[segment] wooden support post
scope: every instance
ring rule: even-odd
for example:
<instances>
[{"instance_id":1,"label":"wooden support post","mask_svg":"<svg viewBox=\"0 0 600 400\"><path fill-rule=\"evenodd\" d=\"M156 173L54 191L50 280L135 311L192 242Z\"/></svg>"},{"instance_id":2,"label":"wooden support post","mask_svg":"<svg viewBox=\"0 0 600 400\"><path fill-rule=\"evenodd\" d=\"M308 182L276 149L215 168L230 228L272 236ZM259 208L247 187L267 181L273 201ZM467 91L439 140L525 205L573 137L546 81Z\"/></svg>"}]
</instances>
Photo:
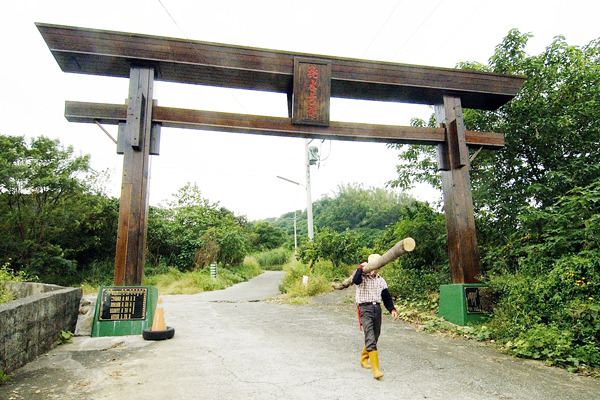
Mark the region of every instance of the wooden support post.
<instances>
[{"instance_id":1,"label":"wooden support post","mask_svg":"<svg viewBox=\"0 0 600 400\"><path fill-rule=\"evenodd\" d=\"M451 283L479 283L480 263L475 229L473 205L470 182L468 150L466 143L464 123L460 98L449 95L443 95L443 104L436 105L435 109L437 123L446 128L446 141L438 146L438 163L441 173L447 234L447 243L451 276Z\"/></svg>"},{"instance_id":2,"label":"wooden support post","mask_svg":"<svg viewBox=\"0 0 600 400\"><path fill-rule=\"evenodd\" d=\"M151 135L153 95L154 69L150 68L132 66L130 72L130 83L126 123L121 132L123 136L119 138L120 145L119 149L124 153L124 161L121 196L120 200L114 284L118 286L137 286L142 284L144 272L148 209Z\"/></svg>"}]
</instances>

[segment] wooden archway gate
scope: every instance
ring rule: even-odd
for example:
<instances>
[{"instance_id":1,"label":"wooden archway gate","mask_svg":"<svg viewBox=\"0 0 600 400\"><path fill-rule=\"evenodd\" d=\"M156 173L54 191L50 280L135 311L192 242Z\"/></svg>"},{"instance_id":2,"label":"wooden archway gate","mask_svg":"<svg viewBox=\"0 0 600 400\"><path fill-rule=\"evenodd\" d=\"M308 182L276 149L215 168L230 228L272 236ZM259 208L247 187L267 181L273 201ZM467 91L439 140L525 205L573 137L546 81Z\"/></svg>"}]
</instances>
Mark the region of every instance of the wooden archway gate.
<instances>
[{"instance_id":1,"label":"wooden archway gate","mask_svg":"<svg viewBox=\"0 0 600 400\"><path fill-rule=\"evenodd\" d=\"M129 97L126 105L66 102L65 116L71 122L119 124L118 152L124 155L124 164L115 266L115 285L141 285L144 271L148 204L149 155L159 155L160 126L294 137L438 145L438 166L441 171L452 283L477 283L480 269L470 184L468 146L498 150L505 144L502 134L465 131L461 107L491 110L496 109L514 97L526 78L486 73L302 54L177 39L37 23L37 27L62 70L67 72L130 78ZM290 118L280 118L158 107L152 97L154 79L165 81L287 93ZM422 128L334 122L329 121L329 97L402 102L434 105L439 128Z\"/></svg>"}]
</instances>

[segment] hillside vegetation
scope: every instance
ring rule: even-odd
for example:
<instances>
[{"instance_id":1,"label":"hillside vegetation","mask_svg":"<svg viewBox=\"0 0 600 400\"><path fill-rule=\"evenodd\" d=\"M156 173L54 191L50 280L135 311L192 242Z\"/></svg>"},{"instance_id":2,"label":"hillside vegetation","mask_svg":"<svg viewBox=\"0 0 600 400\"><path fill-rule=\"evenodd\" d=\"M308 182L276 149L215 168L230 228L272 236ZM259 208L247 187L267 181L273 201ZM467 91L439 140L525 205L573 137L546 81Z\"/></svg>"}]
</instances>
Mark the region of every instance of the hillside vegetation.
<instances>
[{"instance_id":1,"label":"hillside vegetation","mask_svg":"<svg viewBox=\"0 0 600 400\"><path fill-rule=\"evenodd\" d=\"M560 35L540 55L528 55L525 50L530 35L513 30L498 46L487 64L464 62L457 67L529 77L515 98L496 111L464 110L466 129L505 133L506 147L497 151L472 149L471 181L482 266L481 280L490 285L495 303L494 316L483 326L469 328L468 332L478 339L493 340L506 351L518 356L534 358L581 373L595 373L600 367L600 166L598 151L600 144L600 42L594 41L581 48L568 45ZM440 284L449 283L445 222L440 205L418 201L401 192L417 181L440 187L434 147L392 145L399 151L398 177L385 188L369 188L356 184L339 185L332 193L314 202L315 241L307 241L305 209L262 221L251 221L205 198L196 184L187 184L164 205L149 208L146 281L174 293L187 293L218 288L251 278L265 269L286 269L286 276L280 290L299 302L329 289L331 281L343 279L372 252L383 253L406 235L415 238L417 248L381 270L397 303L426 310L423 323L431 330L450 328L435 315ZM112 283L119 201L104 193L105 174L91 170L89 156L75 156L72 149L42 136L27 142L24 137L0 135L0 262L3 280L26 279L65 285ZM219 282L210 279L207 266L216 262L222 272ZM294 214L297 218L298 249L294 249ZM433 121L413 120L414 126L434 125ZM301 283L303 274L311 277L308 286ZM409 319L410 310L400 314Z\"/></svg>"}]
</instances>

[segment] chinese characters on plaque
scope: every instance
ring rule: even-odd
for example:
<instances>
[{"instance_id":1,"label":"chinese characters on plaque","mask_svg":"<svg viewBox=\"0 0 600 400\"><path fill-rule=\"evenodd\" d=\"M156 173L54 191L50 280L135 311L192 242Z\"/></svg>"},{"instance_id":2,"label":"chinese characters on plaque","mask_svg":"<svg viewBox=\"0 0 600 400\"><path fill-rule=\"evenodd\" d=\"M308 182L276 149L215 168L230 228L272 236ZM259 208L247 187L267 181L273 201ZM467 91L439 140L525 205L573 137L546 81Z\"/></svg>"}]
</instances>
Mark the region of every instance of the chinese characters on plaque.
<instances>
[{"instance_id":1,"label":"chinese characters on plaque","mask_svg":"<svg viewBox=\"0 0 600 400\"><path fill-rule=\"evenodd\" d=\"M331 63L328 61L309 59L297 58L294 61L294 81L292 123L297 124L310 125L329 126L330 109L331 77Z\"/></svg>"},{"instance_id":2,"label":"chinese characters on plaque","mask_svg":"<svg viewBox=\"0 0 600 400\"><path fill-rule=\"evenodd\" d=\"M102 321L110 320L114 321L133 320L144 320L146 317L146 304L148 292L148 288L127 288L103 288L101 295L101 304L99 320Z\"/></svg>"}]
</instances>

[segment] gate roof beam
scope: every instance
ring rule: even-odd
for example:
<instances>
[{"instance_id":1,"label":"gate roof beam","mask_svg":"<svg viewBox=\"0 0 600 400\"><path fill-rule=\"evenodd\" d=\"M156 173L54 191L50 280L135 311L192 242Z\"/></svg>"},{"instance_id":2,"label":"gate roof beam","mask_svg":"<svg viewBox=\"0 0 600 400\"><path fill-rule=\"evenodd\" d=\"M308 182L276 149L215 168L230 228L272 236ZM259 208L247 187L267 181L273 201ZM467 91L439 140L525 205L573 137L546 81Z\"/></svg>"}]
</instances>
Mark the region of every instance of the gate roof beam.
<instances>
[{"instance_id":1,"label":"gate roof beam","mask_svg":"<svg viewBox=\"0 0 600 400\"><path fill-rule=\"evenodd\" d=\"M316 58L331 62L331 97L400 102L432 105L442 103L443 95L450 93L461 98L462 106L466 108L491 110L496 109L514 97L523 84L526 77L494 74L475 71L431 67L288 52L137 34L37 23L37 27L62 70L67 72L129 78L131 65L142 65L155 68L156 80L286 93L292 93L293 83L294 59L298 57Z\"/></svg>"}]
</instances>

